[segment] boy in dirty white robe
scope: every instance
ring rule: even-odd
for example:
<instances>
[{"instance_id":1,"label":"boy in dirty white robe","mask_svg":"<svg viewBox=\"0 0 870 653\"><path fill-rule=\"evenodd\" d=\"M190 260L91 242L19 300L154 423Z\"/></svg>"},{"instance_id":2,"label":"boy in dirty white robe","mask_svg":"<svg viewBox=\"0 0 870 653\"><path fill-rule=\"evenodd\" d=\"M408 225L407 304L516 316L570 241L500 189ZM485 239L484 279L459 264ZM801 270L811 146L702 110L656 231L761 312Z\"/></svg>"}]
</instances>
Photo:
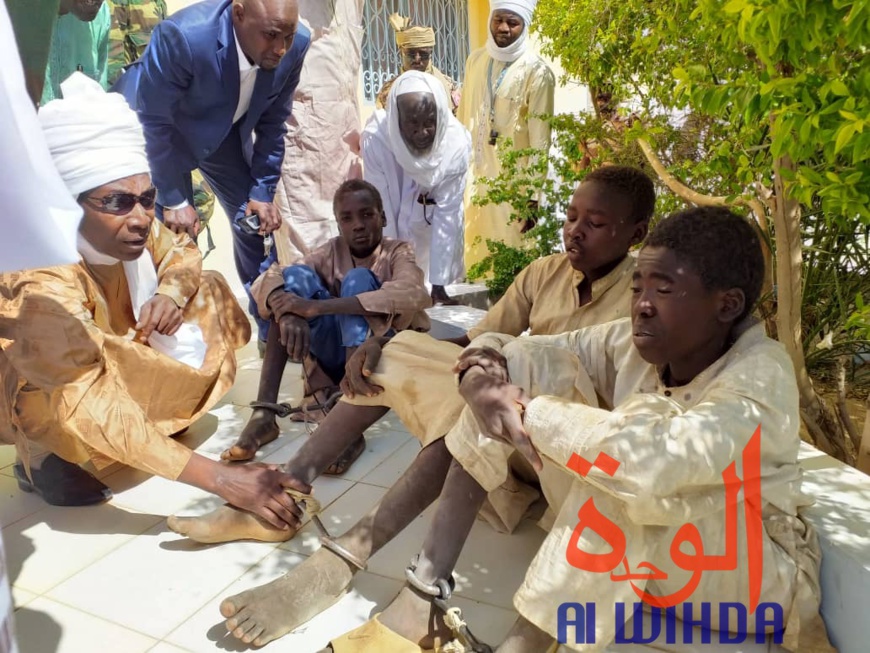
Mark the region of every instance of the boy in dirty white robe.
<instances>
[{"instance_id":1,"label":"boy in dirty white robe","mask_svg":"<svg viewBox=\"0 0 870 653\"><path fill-rule=\"evenodd\" d=\"M427 589L449 577L481 501L506 478L514 456L521 456L536 469L549 504L559 515L513 600L521 617L497 653L534 653L551 650L559 633L557 618L562 603L590 602L596 605L595 638L585 643L562 642L577 651L600 651L615 639L615 605L631 605L642 595L665 606L691 604L711 603L710 628L718 630L720 603L777 603L784 612L784 644L794 652L831 651L819 613L819 547L813 531L800 517L799 410L793 367L784 349L747 315L759 296L764 267L758 236L747 222L724 209L691 209L661 222L649 237L634 272L632 318L564 334L516 339L492 333L479 337L459 362L460 391L469 403L446 442L455 459L423 550L409 568L409 583L383 614L332 644L333 653L345 653L376 645L385 650L418 650L455 637L464 646L471 638L446 626ZM733 461L744 492L728 505L724 480ZM735 556L717 566L709 556ZM755 633L755 618L749 617L746 631ZM688 569L706 554L693 576ZM619 577L634 572L631 584Z\"/></svg>"}]
</instances>

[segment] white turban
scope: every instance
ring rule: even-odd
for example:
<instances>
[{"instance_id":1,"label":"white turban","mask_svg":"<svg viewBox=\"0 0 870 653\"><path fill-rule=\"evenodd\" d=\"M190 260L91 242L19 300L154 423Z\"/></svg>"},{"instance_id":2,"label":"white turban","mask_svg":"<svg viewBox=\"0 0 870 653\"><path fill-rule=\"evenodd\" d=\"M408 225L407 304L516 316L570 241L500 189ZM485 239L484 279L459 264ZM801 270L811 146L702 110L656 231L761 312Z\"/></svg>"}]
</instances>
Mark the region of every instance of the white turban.
<instances>
[{"instance_id":1,"label":"white turban","mask_svg":"<svg viewBox=\"0 0 870 653\"><path fill-rule=\"evenodd\" d=\"M398 77L391 87L387 102L386 115L390 149L401 167L415 182L428 191L433 189L452 170L454 157L464 145L465 140L462 134L465 130L452 113L449 100L443 84L432 75L413 70L404 73ZM399 124L399 113L397 107L397 97L408 93L429 93L435 96L437 122L435 139L431 148L426 154L418 154L409 149L401 135Z\"/></svg>"},{"instance_id":2,"label":"white turban","mask_svg":"<svg viewBox=\"0 0 870 653\"><path fill-rule=\"evenodd\" d=\"M123 96L117 93L106 93L98 82L77 71L61 84L63 98L51 101L41 108L38 115L53 161L70 193L76 196L83 192L126 177L149 172L143 132L136 113L130 108ZM153 332L147 341L153 349L198 370L204 362L206 346L199 326L184 323L173 337ZM155 295L158 285L155 263L147 248L136 260L123 262L123 266L128 285L134 317L138 321L142 306ZM98 250L79 234L78 250L88 263L99 265L117 264L118 260Z\"/></svg>"},{"instance_id":3,"label":"white turban","mask_svg":"<svg viewBox=\"0 0 870 653\"><path fill-rule=\"evenodd\" d=\"M524 24L522 33L518 39L509 46L502 48L495 43L490 29L488 29L486 46L488 54L495 60L505 62L513 62L520 58L525 52L527 48L528 32L532 17L538 0L490 0L490 13L489 17L491 25L493 15L497 10L509 11L518 15L522 19Z\"/></svg>"},{"instance_id":4,"label":"white turban","mask_svg":"<svg viewBox=\"0 0 870 653\"><path fill-rule=\"evenodd\" d=\"M63 99L52 100L39 110L38 116L53 160L70 193L76 195L113 181L141 173L149 173L143 133L137 114L130 108L123 96L117 93L106 93L98 82L77 71L61 84Z\"/></svg>"}]
</instances>

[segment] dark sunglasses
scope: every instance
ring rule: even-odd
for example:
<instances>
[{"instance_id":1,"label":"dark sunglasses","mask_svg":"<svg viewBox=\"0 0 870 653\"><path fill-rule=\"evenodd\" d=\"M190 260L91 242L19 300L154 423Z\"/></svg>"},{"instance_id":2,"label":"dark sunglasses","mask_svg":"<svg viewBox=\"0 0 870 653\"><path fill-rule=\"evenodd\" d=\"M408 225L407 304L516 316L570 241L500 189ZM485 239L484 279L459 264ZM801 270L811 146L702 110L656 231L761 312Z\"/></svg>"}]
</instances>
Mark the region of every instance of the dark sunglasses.
<instances>
[{"instance_id":1,"label":"dark sunglasses","mask_svg":"<svg viewBox=\"0 0 870 653\"><path fill-rule=\"evenodd\" d=\"M108 194L102 197L95 197L85 196L84 200L89 202L96 208L104 212L117 215L124 215L132 211L136 204L140 204L145 210L150 210L154 208L156 200L156 188L152 187L140 195L129 193L118 192Z\"/></svg>"},{"instance_id":2,"label":"dark sunglasses","mask_svg":"<svg viewBox=\"0 0 870 653\"><path fill-rule=\"evenodd\" d=\"M419 50L404 50L402 53L403 57L409 60L414 61L419 55L420 61L428 61L432 58L432 53L427 51Z\"/></svg>"}]
</instances>

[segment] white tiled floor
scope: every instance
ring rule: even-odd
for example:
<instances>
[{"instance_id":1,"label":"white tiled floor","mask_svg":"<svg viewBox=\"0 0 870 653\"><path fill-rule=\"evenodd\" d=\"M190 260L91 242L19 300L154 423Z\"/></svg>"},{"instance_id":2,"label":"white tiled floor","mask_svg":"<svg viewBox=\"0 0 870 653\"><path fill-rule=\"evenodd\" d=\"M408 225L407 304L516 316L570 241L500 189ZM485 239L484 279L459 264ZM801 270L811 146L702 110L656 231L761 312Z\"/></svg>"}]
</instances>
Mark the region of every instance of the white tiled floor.
<instances>
[{"instance_id":1,"label":"white tiled floor","mask_svg":"<svg viewBox=\"0 0 870 653\"><path fill-rule=\"evenodd\" d=\"M192 544L167 530L164 518L171 514L199 514L221 502L205 492L117 465L100 474L116 494L108 505L77 509L47 507L38 497L19 492L11 472L12 448L2 447L0 453L0 515L17 610L16 623L22 653L90 651L96 641L101 651L173 653L245 649L227 637L217 606L224 597L277 578L320 546L312 524L307 524L295 539L282 545L246 542L207 547ZM481 636L495 642L503 637L515 618L509 599L522 578L521 570L542 537L532 526L511 538L496 534L482 523L477 525L459 567L460 604ZM323 519L329 529L340 534L380 499L420 449L392 413L369 430L367 450L344 478L320 478L315 484L315 494L326 507ZM319 651L330 638L366 621L376 608L382 608L401 587L403 564L418 549L431 514L429 510L371 562L370 571L356 577L353 590L329 611L265 650L299 653ZM255 393L258 362L254 346L241 351L239 378L231 394L185 434L183 442L214 458L233 440L250 413L246 405ZM306 426L281 420L282 436L258 454L258 459L282 462L294 454L307 436ZM298 366L287 368L281 398L298 401L302 392Z\"/></svg>"}]
</instances>

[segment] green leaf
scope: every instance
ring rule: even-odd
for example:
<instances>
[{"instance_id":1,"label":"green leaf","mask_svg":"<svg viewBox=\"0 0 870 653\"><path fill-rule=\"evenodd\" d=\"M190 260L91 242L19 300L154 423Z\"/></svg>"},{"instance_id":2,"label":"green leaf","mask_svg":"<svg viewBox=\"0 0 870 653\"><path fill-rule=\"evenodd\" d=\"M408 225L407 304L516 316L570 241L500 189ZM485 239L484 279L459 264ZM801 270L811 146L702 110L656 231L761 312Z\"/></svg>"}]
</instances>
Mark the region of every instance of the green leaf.
<instances>
[{"instance_id":1,"label":"green leaf","mask_svg":"<svg viewBox=\"0 0 870 653\"><path fill-rule=\"evenodd\" d=\"M844 97L850 95L850 91L843 81L839 79L831 80L830 85L831 91L836 95Z\"/></svg>"},{"instance_id":2,"label":"green leaf","mask_svg":"<svg viewBox=\"0 0 870 653\"><path fill-rule=\"evenodd\" d=\"M773 43L770 45L775 49L781 41L782 16L779 9L775 7L770 7L768 10L768 22L770 26Z\"/></svg>"},{"instance_id":3,"label":"green leaf","mask_svg":"<svg viewBox=\"0 0 870 653\"><path fill-rule=\"evenodd\" d=\"M730 1L724 5L723 9L725 13L732 14L740 13L748 3L747 4L747 0L728 0Z\"/></svg>"},{"instance_id":4,"label":"green leaf","mask_svg":"<svg viewBox=\"0 0 870 653\"><path fill-rule=\"evenodd\" d=\"M835 144L834 153L837 154L846 146L856 130L855 123L846 123L840 127L837 133Z\"/></svg>"}]
</instances>

